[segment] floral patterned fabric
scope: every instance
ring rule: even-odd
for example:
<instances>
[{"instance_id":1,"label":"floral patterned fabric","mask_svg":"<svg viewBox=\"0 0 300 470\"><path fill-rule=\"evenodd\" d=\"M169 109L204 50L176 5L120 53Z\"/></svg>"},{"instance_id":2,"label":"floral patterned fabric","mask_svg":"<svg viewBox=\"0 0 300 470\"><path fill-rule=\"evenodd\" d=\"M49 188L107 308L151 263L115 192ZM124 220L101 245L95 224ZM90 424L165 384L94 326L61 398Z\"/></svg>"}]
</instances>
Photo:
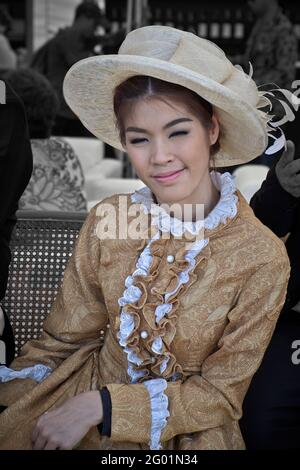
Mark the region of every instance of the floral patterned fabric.
<instances>
[{"instance_id":1,"label":"floral patterned fabric","mask_svg":"<svg viewBox=\"0 0 300 470\"><path fill-rule=\"evenodd\" d=\"M111 437L101 436L96 428L91 428L78 446L79 449L148 449L158 438L163 449L244 449L244 444L238 422L241 416L243 400L253 375L257 371L272 335L285 298L290 268L284 244L267 228L258 221L241 194L237 190L237 212L230 217L222 217L223 211L219 214L219 223L204 229L204 238L210 241L197 255L189 273L189 279L176 290L180 276L191 264L185 256L192 240L190 235L163 237L153 240L150 246L151 263L146 275L135 275L135 286L142 292L137 301L129 305L128 310L136 320L132 337L126 338L142 360L143 375L133 384L128 373L128 357L120 342L120 307L118 300L123 296L125 281L135 271L137 260L150 241L150 214L145 213L140 202L133 202L127 194L128 224L133 221L138 209L141 231L138 239L107 238L100 235L99 224L109 203L115 207L117 216L110 214L112 224L119 223L119 197L115 195L99 203L88 215L65 273L63 284L44 326L42 337L25 345L20 356L9 366L16 371L41 363L52 369L52 374L39 384L30 379L13 380L0 385L0 404L8 407L0 416L0 449L31 449L31 433L38 417L46 411L56 407L75 394L106 386L110 393L112 406ZM144 383L162 379L168 408L163 425L157 422L155 392L150 393ZM165 370L153 366L159 356L152 347L154 339L162 336L166 353L170 359ZM165 293L172 293L168 299L173 308L163 316L156 317L156 309L164 300ZM101 347L100 330L106 330L104 343Z\"/></svg>"},{"instance_id":2,"label":"floral patterned fabric","mask_svg":"<svg viewBox=\"0 0 300 470\"><path fill-rule=\"evenodd\" d=\"M77 156L71 146L66 142L61 139L54 137L47 139L35 139L31 140L32 151L33 155L33 172L29 183L19 202L19 209L53 211L87 211L87 204L84 189L84 178L81 166Z\"/></svg>"}]
</instances>

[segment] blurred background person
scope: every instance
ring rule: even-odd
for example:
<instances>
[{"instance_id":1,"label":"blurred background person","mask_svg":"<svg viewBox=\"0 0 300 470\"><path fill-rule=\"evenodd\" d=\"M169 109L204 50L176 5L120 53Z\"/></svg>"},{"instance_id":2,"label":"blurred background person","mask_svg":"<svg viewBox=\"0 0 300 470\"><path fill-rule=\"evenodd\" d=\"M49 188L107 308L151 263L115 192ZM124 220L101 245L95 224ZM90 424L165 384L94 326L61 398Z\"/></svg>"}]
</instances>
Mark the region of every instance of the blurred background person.
<instances>
[{"instance_id":1,"label":"blurred background person","mask_svg":"<svg viewBox=\"0 0 300 470\"><path fill-rule=\"evenodd\" d=\"M20 69L6 74L6 78L22 100L27 114L30 138L33 155L33 170L31 179L20 201L20 209L58 211L87 211L87 204L84 189L84 178L80 162L72 147L62 139L51 136L54 123L59 104L56 94L50 83L44 76L33 70L27 69Z\"/></svg>"},{"instance_id":2,"label":"blurred background person","mask_svg":"<svg viewBox=\"0 0 300 470\"><path fill-rule=\"evenodd\" d=\"M297 38L294 32L291 22L283 12L279 4L278 0L249 0L248 4L255 16L256 20L250 35L248 39L244 59L244 65L249 68L249 61L252 63L254 71L254 78L258 85L272 84L285 89L291 89L293 81L295 80L295 66L297 59Z\"/></svg>"},{"instance_id":3,"label":"blurred background person","mask_svg":"<svg viewBox=\"0 0 300 470\"><path fill-rule=\"evenodd\" d=\"M103 13L97 4L93 2L83 2L76 7L73 24L70 26L60 29L54 37L43 46L34 56L32 62L33 68L42 73L47 77L57 94L59 101L59 107L55 122L54 134L61 136L91 136L65 102L63 95L62 89L64 77L71 66L80 60L96 54L93 50L95 44L95 38L98 28L105 25L107 21Z\"/></svg>"},{"instance_id":4,"label":"blurred background person","mask_svg":"<svg viewBox=\"0 0 300 470\"><path fill-rule=\"evenodd\" d=\"M275 89L280 89L291 90L296 77L296 69L298 42L292 24L280 6L278 0L248 0L248 5L256 19L246 44L246 49L244 55L232 57L232 60L236 63L240 64L248 74L249 68L249 62L252 64L254 72L253 77L256 82L264 92L268 90L273 93ZM267 95L272 104L273 123L280 122L286 115L286 110L278 101L273 99L271 95ZM251 164L262 164L270 167L276 163L280 157L282 151L271 156L264 153L256 158ZM296 142L299 138L299 134L294 132L295 125L287 121L281 126L288 138ZM275 91L275 95L285 102L287 106L291 108L291 104L280 91ZM278 138L282 135L278 129L274 135ZM274 143L274 139L269 139L269 147ZM299 118L296 113L296 119L299 120Z\"/></svg>"},{"instance_id":5,"label":"blurred background person","mask_svg":"<svg viewBox=\"0 0 300 470\"><path fill-rule=\"evenodd\" d=\"M17 65L17 56L11 46L9 41L6 36L9 31L11 27L11 19L7 11L4 7L0 5L0 72L7 71L5 70L15 69Z\"/></svg>"},{"instance_id":6,"label":"blurred background person","mask_svg":"<svg viewBox=\"0 0 300 470\"><path fill-rule=\"evenodd\" d=\"M0 111L0 363L8 365L14 359L15 349L13 332L7 316L4 310L1 306L1 302L5 296L8 276L8 270L11 258L9 244L13 228L16 222L16 212L18 208L18 202L30 178L32 170L32 156L24 107L21 101L14 92L10 86L6 82L5 91L5 100L1 98Z\"/></svg>"},{"instance_id":7,"label":"blurred background person","mask_svg":"<svg viewBox=\"0 0 300 470\"><path fill-rule=\"evenodd\" d=\"M280 88L291 89L292 84L296 77L296 70L295 66L297 59L297 38L293 29L293 25L283 11L279 4L278 0L248 0L248 7L254 15L255 21L245 45L245 50L244 54L236 55L230 58L237 64L240 64L247 73L249 70L249 62L252 64L254 72L253 77L259 86L269 84L276 85Z\"/></svg>"}]
</instances>

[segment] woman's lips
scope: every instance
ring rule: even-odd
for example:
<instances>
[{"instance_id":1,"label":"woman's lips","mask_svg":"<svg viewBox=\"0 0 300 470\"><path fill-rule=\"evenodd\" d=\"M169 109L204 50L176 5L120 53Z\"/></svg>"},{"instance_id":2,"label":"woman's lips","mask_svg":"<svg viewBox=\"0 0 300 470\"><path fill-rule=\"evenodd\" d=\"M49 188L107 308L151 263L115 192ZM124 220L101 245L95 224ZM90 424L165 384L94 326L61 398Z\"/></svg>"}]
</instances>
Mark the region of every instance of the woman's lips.
<instances>
[{"instance_id":1,"label":"woman's lips","mask_svg":"<svg viewBox=\"0 0 300 470\"><path fill-rule=\"evenodd\" d=\"M184 170L184 168L182 169L177 171L173 173L171 173L166 176L153 176L154 179L160 182L167 182L175 180L175 179L181 175Z\"/></svg>"}]
</instances>

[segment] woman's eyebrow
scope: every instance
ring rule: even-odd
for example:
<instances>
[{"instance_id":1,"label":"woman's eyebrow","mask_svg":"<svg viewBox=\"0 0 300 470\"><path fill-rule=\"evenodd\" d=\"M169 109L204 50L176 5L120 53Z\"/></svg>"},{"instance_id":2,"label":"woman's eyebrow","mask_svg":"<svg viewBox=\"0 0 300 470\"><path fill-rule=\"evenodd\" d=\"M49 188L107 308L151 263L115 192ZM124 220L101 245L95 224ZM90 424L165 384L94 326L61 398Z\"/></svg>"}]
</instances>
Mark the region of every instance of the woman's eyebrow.
<instances>
[{"instance_id":1,"label":"woman's eyebrow","mask_svg":"<svg viewBox=\"0 0 300 470\"><path fill-rule=\"evenodd\" d=\"M166 129L180 123L185 122L192 122L192 119L188 118L178 118L166 124L163 128L164 129ZM136 127L129 127L124 131L127 132L136 132L143 133L147 133L149 132L145 129L140 128Z\"/></svg>"}]
</instances>

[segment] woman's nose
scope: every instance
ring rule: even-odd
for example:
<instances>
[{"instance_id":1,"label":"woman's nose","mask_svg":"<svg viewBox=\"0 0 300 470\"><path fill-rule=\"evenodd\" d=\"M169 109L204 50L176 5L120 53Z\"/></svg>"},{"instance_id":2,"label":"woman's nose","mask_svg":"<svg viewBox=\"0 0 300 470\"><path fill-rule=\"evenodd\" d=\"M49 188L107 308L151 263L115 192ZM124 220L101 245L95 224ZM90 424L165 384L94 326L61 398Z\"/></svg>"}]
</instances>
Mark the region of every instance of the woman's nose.
<instances>
[{"instance_id":1,"label":"woman's nose","mask_svg":"<svg viewBox=\"0 0 300 470\"><path fill-rule=\"evenodd\" d=\"M172 160L172 153L170 147L167 142L163 142L161 141L153 144L153 146L151 150L151 157L152 163L157 164L162 164L166 163L171 160Z\"/></svg>"}]
</instances>

